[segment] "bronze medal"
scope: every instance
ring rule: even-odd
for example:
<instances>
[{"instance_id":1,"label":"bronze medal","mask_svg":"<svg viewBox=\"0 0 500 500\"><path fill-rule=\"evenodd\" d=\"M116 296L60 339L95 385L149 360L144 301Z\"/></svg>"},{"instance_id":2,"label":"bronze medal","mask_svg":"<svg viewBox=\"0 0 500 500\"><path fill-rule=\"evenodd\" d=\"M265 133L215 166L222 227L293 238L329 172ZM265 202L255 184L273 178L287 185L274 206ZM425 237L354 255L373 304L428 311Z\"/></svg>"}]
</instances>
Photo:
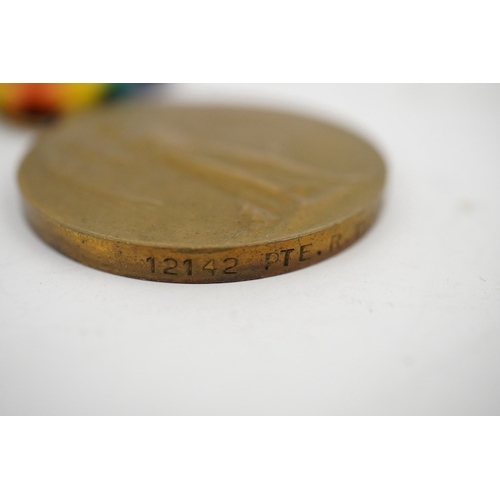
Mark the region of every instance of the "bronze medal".
<instances>
[{"instance_id":1,"label":"bronze medal","mask_svg":"<svg viewBox=\"0 0 500 500\"><path fill-rule=\"evenodd\" d=\"M189 283L227 282L262 278L300 269L329 257L353 243L370 227L379 210L385 175L384 162L372 146L353 134L328 123L288 113L248 108L198 107L124 107L97 111L67 119L41 135L20 168L19 180L29 222L44 240L63 253L89 266L116 274L148 280Z\"/></svg>"}]
</instances>

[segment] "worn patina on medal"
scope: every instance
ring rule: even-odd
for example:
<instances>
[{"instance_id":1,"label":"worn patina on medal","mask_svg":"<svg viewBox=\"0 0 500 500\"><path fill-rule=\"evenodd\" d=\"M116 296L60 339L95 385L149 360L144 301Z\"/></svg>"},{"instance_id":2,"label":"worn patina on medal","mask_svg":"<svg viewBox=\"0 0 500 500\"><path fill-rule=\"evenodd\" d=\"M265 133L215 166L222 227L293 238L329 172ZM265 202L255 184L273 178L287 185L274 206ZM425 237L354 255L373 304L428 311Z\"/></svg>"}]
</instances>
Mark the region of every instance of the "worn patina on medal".
<instances>
[{"instance_id":1,"label":"worn patina on medal","mask_svg":"<svg viewBox=\"0 0 500 500\"><path fill-rule=\"evenodd\" d=\"M140 106L100 110L68 119L42 134L23 162L18 176L29 222L44 240L63 253L87 265L116 274L155 281L194 283L226 282L262 278L296 270L328 258L353 243L370 227L380 207L385 171L383 160L369 144L351 133L324 122L287 113L250 108L180 107L157 108Z\"/></svg>"}]
</instances>

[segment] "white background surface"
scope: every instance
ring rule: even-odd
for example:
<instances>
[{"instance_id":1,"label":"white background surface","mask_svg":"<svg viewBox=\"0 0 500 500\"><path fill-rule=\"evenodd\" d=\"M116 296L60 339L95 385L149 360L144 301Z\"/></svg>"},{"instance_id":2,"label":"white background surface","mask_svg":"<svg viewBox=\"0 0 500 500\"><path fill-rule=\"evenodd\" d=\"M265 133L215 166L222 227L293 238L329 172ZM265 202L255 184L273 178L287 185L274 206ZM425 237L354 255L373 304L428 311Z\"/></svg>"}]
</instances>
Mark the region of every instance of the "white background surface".
<instances>
[{"instance_id":1,"label":"white background surface","mask_svg":"<svg viewBox=\"0 0 500 500\"><path fill-rule=\"evenodd\" d=\"M500 86L488 85L213 85L179 85L164 89L164 102L196 101L249 102L293 109L342 123L369 138L387 158L389 174L384 210L374 228L354 246L322 263L288 275L242 283L210 285L181 285L138 281L92 270L57 253L34 235L22 216L15 174L34 136L31 132L0 122L0 414L499 414L500 405Z\"/></svg>"}]
</instances>

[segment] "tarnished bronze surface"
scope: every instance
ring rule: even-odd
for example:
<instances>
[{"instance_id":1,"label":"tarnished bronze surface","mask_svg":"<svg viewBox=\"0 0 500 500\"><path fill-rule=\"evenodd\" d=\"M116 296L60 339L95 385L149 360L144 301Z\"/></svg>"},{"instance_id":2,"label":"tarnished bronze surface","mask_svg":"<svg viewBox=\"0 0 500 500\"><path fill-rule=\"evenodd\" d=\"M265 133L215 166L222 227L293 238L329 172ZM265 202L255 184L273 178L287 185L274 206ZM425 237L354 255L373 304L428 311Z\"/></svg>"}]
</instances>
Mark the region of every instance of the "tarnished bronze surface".
<instances>
[{"instance_id":1,"label":"tarnished bronze surface","mask_svg":"<svg viewBox=\"0 0 500 500\"><path fill-rule=\"evenodd\" d=\"M241 108L191 107L122 107L98 111L72 118L43 133L20 167L19 178L28 220L42 238L61 252L87 265L117 274L149 280L192 283L227 282L267 277L299 269L329 257L351 244L367 230L378 212L385 175L384 162L372 147L354 135L327 123L282 112Z\"/></svg>"}]
</instances>

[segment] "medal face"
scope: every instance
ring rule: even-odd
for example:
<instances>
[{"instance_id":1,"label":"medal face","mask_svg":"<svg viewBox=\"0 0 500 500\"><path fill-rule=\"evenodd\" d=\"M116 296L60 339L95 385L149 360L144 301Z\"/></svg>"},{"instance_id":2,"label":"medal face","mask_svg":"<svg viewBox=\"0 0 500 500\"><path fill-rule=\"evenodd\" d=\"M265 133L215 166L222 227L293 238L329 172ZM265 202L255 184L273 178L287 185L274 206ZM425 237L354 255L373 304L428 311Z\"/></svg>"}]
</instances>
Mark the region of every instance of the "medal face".
<instances>
[{"instance_id":1,"label":"medal face","mask_svg":"<svg viewBox=\"0 0 500 500\"><path fill-rule=\"evenodd\" d=\"M121 275L157 281L199 283L238 281L275 275L301 268L327 258L351 244L369 228L379 210L385 175L384 161L371 146L355 135L324 122L287 113L250 108L186 107L155 108L135 106L101 110L71 118L44 133L22 163L19 178L28 220L41 237L63 253L87 265Z\"/></svg>"}]
</instances>

